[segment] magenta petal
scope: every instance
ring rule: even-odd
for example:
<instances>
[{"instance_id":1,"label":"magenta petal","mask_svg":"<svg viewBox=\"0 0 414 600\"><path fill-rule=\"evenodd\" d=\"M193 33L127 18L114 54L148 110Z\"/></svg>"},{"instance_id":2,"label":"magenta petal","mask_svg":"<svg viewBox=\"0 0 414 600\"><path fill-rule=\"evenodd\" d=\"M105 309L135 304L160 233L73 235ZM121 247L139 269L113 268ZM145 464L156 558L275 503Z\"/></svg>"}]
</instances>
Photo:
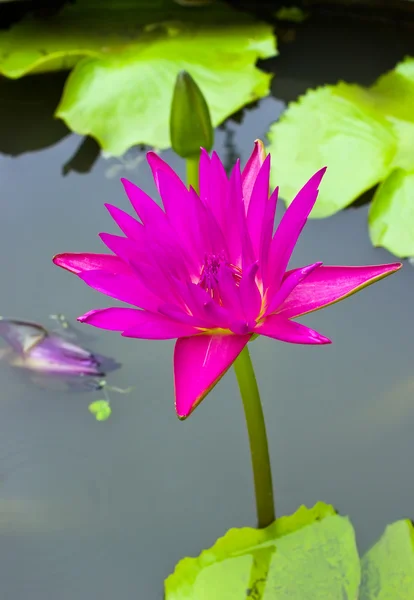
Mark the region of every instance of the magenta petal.
<instances>
[{"instance_id":1,"label":"magenta petal","mask_svg":"<svg viewBox=\"0 0 414 600\"><path fill-rule=\"evenodd\" d=\"M329 344L331 341L317 332L301 324L278 315L272 315L264 319L266 320L254 329L255 333L286 342L300 344Z\"/></svg>"},{"instance_id":2,"label":"magenta petal","mask_svg":"<svg viewBox=\"0 0 414 600\"><path fill-rule=\"evenodd\" d=\"M177 184L179 184L186 189L186 187L179 177L175 172L159 155L154 152L148 152L146 156L147 160L152 172L153 177L159 193L161 193L160 190L159 180L158 173L163 172L167 174L175 180ZM165 210L167 210L167 208L164 203Z\"/></svg>"},{"instance_id":3,"label":"magenta petal","mask_svg":"<svg viewBox=\"0 0 414 600\"><path fill-rule=\"evenodd\" d=\"M239 287L239 294L244 316L248 322L257 318L260 312L262 303L262 297L256 283L256 276L258 269L258 264L256 263L247 268L243 274Z\"/></svg>"},{"instance_id":4,"label":"magenta petal","mask_svg":"<svg viewBox=\"0 0 414 600\"><path fill-rule=\"evenodd\" d=\"M78 317L78 321L103 329L117 331L123 331L141 323L141 313L143 312L137 309L112 307L110 308L92 310L82 316Z\"/></svg>"},{"instance_id":5,"label":"magenta petal","mask_svg":"<svg viewBox=\"0 0 414 600\"><path fill-rule=\"evenodd\" d=\"M148 225L154 227L162 226L165 222L166 216L161 207L156 204L156 202L143 191L130 181L125 179L120 179L123 185L126 193L133 207L144 225Z\"/></svg>"},{"instance_id":6,"label":"magenta petal","mask_svg":"<svg viewBox=\"0 0 414 600\"><path fill-rule=\"evenodd\" d=\"M318 193L318 187L327 168L323 168L313 175L307 183L303 186L287 209L281 221L272 241L270 251L270 262L271 276L273 280L273 286L278 286L285 272L297 241L311 211L316 201Z\"/></svg>"},{"instance_id":7,"label":"magenta petal","mask_svg":"<svg viewBox=\"0 0 414 600\"><path fill-rule=\"evenodd\" d=\"M243 196L246 214L247 213L253 188L260 169L266 157L265 149L263 143L259 140L255 141L254 149L245 166L242 172L241 178L242 180Z\"/></svg>"},{"instance_id":8,"label":"magenta petal","mask_svg":"<svg viewBox=\"0 0 414 600\"><path fill-rule=\"evenodd\" d=\"M254 252L256 259L260 259L260 244L263 225L265 224L265 213L268 202L269 196L270 157L270 155L268 155L260 169L252 190L247 216L247 225Z\"/></svg>"},{"instance_id":9,"label":"magenta petal","mask_svg":"<svg viewBox=\"0 0 414 600\"><path fill-rule=\"evenodd\" d=\"M162 315L145 311L137 311L140 322L122 333L123 337L128 337L146 339L174 339L183 337L192 336L199 334L200 330L187 324L179 323Z\"/></svg>"},{"instance_id":10,"label":"magenta petal","mask_svg":"<svg viewBox=\"0 0 414 600\"><path fill-rule=\"evenodd\" d=\"M54 256L53 263L73 273L78 274L84 271L99 270L104 270L116 274L126 274L131 275L132 271L128 265L118 257L112 255L92 253L63 253Z\"/></svg>"},{"instance_id":11,"label":"magenta petal","mask_svg":"<svg viewBox=\"0 0 414 600\"><path fill-rule=\"evenodd\" d=\"M143 240L144 232L145 231L143 225L127 213L117 207L110 204L104 204L113 219L121 230L127 237L137 241Z\"/></svg>"},{"instance_id":12,"label":"magenta petal","mask_svg":"<svg viewBox=\"0 0 414 600\"><path fill-rule=\"evenodd\" d=\"M278 313L288 318L299 316L316 310L339 301L367 286L393 273L401 268L401 262L381 265L348 267L350 266L321 266L308 275L305 280L295 287L279 308Z\"/></svg>"},{"instance_id":13,"label":"magenta petal","mask_svg":"<svg viewBox=\"0 0 414 600\"><path fill-rule=\"evenodd\" d=\"M136 277L132 277L125 275L117 275L104 271L97 270L95 271L85 271L79 274L79 277L88 285L101 293L144 309L156 311L160 302L159 298L146 288Z\"/></svg>"},{"instance_id":14,"label":"magenta petal","mask_svg":"<svg viewBox=\"0 0 414 600\"><path fill-rule=\"evenodd\" d=\"M187 417L216 384L225 373L249 341L251 335L236 336L238 335L216 336L203 335L195 337L178 339L175 347L174 358L175 400L177 416L183 419Z\"/></svg>"},{"instance_id":15,"label":"magenta petal","mask_svg":"<svg viewBox=\"0 0 414 600\"><path fill-rule=\"evenodd\" d=\"M321 261L301 268L290 271L285 277L280 288L272 298L268 300L268 306L266 310L266 314L270 314L276 312L278 308L297 285L312 273L317 268L321 266Z\"/></svg>"}]
</instances>

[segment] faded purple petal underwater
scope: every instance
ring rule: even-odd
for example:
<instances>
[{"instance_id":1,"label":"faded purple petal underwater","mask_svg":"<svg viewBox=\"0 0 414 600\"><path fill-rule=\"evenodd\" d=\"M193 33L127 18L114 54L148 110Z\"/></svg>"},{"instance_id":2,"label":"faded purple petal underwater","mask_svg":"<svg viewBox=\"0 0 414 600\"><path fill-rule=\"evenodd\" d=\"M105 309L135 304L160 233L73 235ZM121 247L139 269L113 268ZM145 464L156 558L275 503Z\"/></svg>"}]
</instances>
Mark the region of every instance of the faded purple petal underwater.
<instances>
[{"instance_id":1,"label":"faded purple petal underwater","mask_svg":"<svg viewBox=\"0 0 414 600\"><path fill-rule=\"evenodd\" d=\"M250 339L251 335L239 336L235 335L215 336L202 335L195 337L178 339L175 346L174 357L175 402L177 415L181 418L186 418L209 392L230 367Z\"/></svg>"},{"instance_id":2,"label":"faded purple petal underwater","mask_svg":"<svg viewBox=\"0 0 414 600\"><path fill-rule=\"evenodd\" d=\"M318 191L325 169L316 172L296 195L274 232L278 190L269 190L270 161L261 142L257 142L243 171L238 160L228 177L218 154L201 151L199 170L199 193L184 183L172 169L156 153L148 153L148 160L160 198L157 202L128 180L121 180L138 218L110 204L105 205L122 234L101 233L100 237L110 254L60 254L53 259L56 264L78 275L87 285L108 296L129 304L132 308L116 307L89 311L79 320L93 326L122 332L122 336L149 339L178 339L174 357L176 408L180 417L185 418L217 382L253 335L259 334L295 344L328 344L328 338L290 319L336 302L398 269L400 264L357 267L324 267L321 262L287 271L295 245L318 196Z\"/></svg>"}]
</instances>

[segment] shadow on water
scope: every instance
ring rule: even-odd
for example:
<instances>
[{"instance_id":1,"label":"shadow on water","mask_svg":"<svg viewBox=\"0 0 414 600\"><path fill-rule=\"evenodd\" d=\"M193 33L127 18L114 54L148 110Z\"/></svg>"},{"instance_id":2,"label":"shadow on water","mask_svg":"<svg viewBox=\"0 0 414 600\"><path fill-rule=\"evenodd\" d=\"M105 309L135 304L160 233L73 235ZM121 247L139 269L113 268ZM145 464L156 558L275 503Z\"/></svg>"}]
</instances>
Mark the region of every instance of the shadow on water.
<instances>
[{"instance_id":1,"label":"shadow on water","mask_svg":"<svg viewBox=\"0 0 414 600\"><path fill-rule=\"evenodd\" d=\"M157 600L162 597L162 582L182 556L197 555L232 526L252 525L255 516L248 445L243 415L234 379L230 372L185 424L175 417L171 368L173 344L125 339L113 332L93 331L99 351L123 365L110 375L113 386L135 385L135 390L106 423L97 423L85 409L83 394L48 393L13 376L9 368L1 368L0 471L0 573L3 597L9 600L74 600L143 598ZM312 505L321 498L352 518L362 550L379 536L387 522L413 516L411 471L414 418L412 327L413 268L409 268L340 304L306 317L306 323L335 340L330 348L311 349L260 339L252 347L267 423L279 514L291 514L301 503ZM13 81L0 80L0 175L2 182L2 219L0 225L1 314L22 315L29 321L44 322L50 312L63 312L71 321L88 310L113 304L71 275L51 265L52 255L65 251L104 251L97 234L112 227L102 204L108 202L130 211L118 180L125 173L151 195L155 190L141 148L134 149L129 160L106 161L93 141L69 133L64 124L53 117L67 74L56 74ZM333 19L321 22L311 20L296 29L294 42L280 45L280 57L263 65L275 73L271 96L244 111L217 130L215 148L230 168L236 156L246 161L255 138L263 138L286 104L311 87L343 79L367 85L405 56L414 53L414 40L395 25L359 23ZM295 266L321 260L328 264L372 264L394 260L385 250L371 248L366 230L366 205L323 220L309 222L294 255ZM183 177L184 163L168 150L163 155ZM259 577L252 571L251 590Z\"/></svg>"}]
</instances>

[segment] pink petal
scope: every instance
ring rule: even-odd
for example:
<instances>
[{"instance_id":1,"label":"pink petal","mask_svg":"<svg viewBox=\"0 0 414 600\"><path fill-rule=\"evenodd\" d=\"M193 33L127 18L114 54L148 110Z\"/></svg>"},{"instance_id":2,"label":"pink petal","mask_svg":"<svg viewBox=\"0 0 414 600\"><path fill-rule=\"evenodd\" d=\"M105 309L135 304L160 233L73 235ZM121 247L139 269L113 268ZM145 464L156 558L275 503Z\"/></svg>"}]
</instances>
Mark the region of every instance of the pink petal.
<instances>
[{"instance_id":1,"label":"pink petal","mask_svg":"<svg viewBox=\"0 0 414 600\"><path fill-rule=\"evenodd\" d=\"M142 241L145 234L144 226L127 213L117 207L110 204L104 204L110 214L121 230L127 237L132 239L136 241Z\"/></svg>"},{"instance_id":2,"label":"pink petal","mask_svg":"<svg viewBox=\"0 0 414 600\"><path fill-rule=\"evenodd\" d=\"M142 260L146 253L141 250L142 247L137 244L132 240L128 238L104 232L99 234L101 240L111 252L115 254L123 261L128 264L131 264L135 259Z\"/></svg>"},{"instance_id":3,"label":"pink petal","mask_svg":"<svg viewBox=\"0 0 414 600\"><path fill-rule=\"evenodd\" d=\"M222 266L218 273L218 281L221 301L223 305L229 312L235 320L244 318L244 314L238 287L234 279L232 271L226 266Z\"/></svg>"},{"instance_id":4,"label":"pink petal","mask_svg":"<svg viewBox=\"0 0 414 600\"><path fill-rule=\"evenodd\" d=\"M76 320L103 329L115 331L123 331L139 324L142 320L141 313L143 312L137 309L112 307L110 308L92 310L81 316Z\"/></svg>"},{"instance_id":5,"label":"pink petal","mask_svg":"<svg viewBox=\"0 0 414 600\"><path fill-rule=\"evenodd\" d=\"M254 185L260 169L266 157L266 152L263 143L259 140L256 139L254 149L245 166L241 175L242 181L244 205L246 214L247 214L250 200Z\"/></svg>"},{"instance_id":6,"label":"pink petal","mask_svg":"<svg viewBox=\"0 0 414 600\"><path fill-rule=\"evenodd\" d=\"M225 224L226 206L228 191L228 179L223 164L215 151L210 158L206 151L202 148L200 157L199 176L199 180L200 198L204 205L210 210L219 226L223 229Z\"/></svg>"},{"instance_id":7,"label":"pink petal","mask_svg":"<svg viewBox=\"0 0 414 600\"><path fill-rule=\"evenodd\" d=\"M256 259L261 258L259 253L262 230L265 221L265 213L268 202L269 196L270 157L270 155L268 155L260 169L253 187L247 214L247 225L254 252Z\"/></svg>"},{"instance_id":8,"label":"pink petal","mask_svg":"<svg viewBox=\"0 0 414 600\"><path fill-rule=\"evenodd\" d=\"M209 328L209 323L195 316L190 314L182 308L173 304L161 304L158 309L159 313L175 321L186 324L193 327L197 327L206 329Z\"/></svg>"},{"instance_id":9,"label":"pink petal","mask_svg":"<svg viewBox=\"0 0 414 600\"><path fill-rule=\"evenodd\" d=\"M159 193L161 194L160 190L158 172L163 172L167 174L171 177L176 180L176 183L186 188L185 184L181 180L175 172L159 155L154 152L148 152L146 156L147 160L152 172L153 177ZM164 203L165 210L167 210L167 208Z\"/></svg>"},{"instance_id":10,"label":"pink petal","mask_svg":"<svg viewBox=\"0 0 414 600\"><path fill-rule=\"evenodd\" d=\"M348 267L350 266L321 266L311 273L305 280L298 284L278 309L278 314L288 318L294 317L314 311L339 301L357 292L367 286L401 269L402 263L393 263L381 265Z\"/></svg>"},{"instance_id":11,"label":"pink petal","mask_svg":"<svg viewBox=\"0 0 414 600\"><path fill-rule=\"evenodd\" d=\"M237 335L217 336L202 335L195 337L178 339L175 347L174 358L175 400L177 416L183 419L187 417L216 384L229 368L250 339L252 335L235 336Z\"/></svg>"},{"instance_id":12,"label":"pink petal","mask_svg":"<svg viewBox=\"0 0 414 600\"><path fill-rule=\"evenodd\" d=\"M124 187L126 193L133 207L137 213L143 224L152 227L161 227L164 222L165 224L166 216L160 206L142 190L127 179L122 178L121 181Z\"/></svg>"},{"instance_id":13,"label":"pink petal","mask_svg":"<svg viewBox=\"0 0 414 600\"><path fill-rule=\"evenodd\" d=\"M313 330L299 323L297 323L279 315L272 315L264 319L266 320L254 329L255 333L286 342L300 344L328 344L332 342L329 339L325 337Z\"/></svg>"},{"instance_id":14,"label":"pink petal","mask_svg":"<svg viewBox=\"0 0 414 600\"><path fill-rule=\"evenodd\" d=\"M63 253L54 256L53 263L73 273L78 274L84 271L97 270L104 270L114 274L126 274L131 275L132 272L129 266L117 256L93 253Z\"/></svg>"},{"instance_id":15,"label":"pink petal","mask_svg":"<svg viewBox=\"0 0 414 600\"><path fill-rule=\"evenodd\" d=\"M256 284L256 276L258 269L258 264L255 263L248 268L247 268L243 274L239 287L239 293L244 315L248 322L257 318L260 312L262 304L262 297Z\"/></svg>"},{"instance_id":16,"label":"pink petal","mask_svg":"<svg viewBox=\"0 0 414 600\"><path fill-rule=\"evenodd\" d=\"M239 267L242 267L242 245L241 234L243 222L246 218L243 202L243 198L240 168L240 161L238 160L231 173L230 177L227 204L226 224L224 229L229 248L231 263Z\"/></svg>"},{"instance_id":17,"label":"pink petal","mask_svg":"<svg viewBox=\"0 0 414 600\"><path fill-rule=\"evenodd\" d=\"M115 274L100 270L95 271L85 271L79 274L79 277L88 285L101 293L144 309L156 311L161 300L149 290L136 278L121 274Z\"/></svg>"},{"instance_id":18,"label":"pink petal","mask_svg":"<svg viewBox=\"0 0 414 600\"><path fill-rule=\"evenodd\" d=\"M280 288L273 297L274 298L269 299L268 306L266 310L266 314L270 314L276 311L278 307L282 304L287 297L297 285L307 277L317 268L321 266L321 261L307 266L290 271L285 277Z\"/></svg>"},{"instance_id":19,"label":"pink petal","mask_svg":"<svg viewBox=\"0 0 414 600\"><path fill-rule=\"evenodd\" d=\"M275 217L279 188L276 188L269 198L265 208L264 218L262 226L259 255L260 267L260 273L265 287L267 287L268 273L268 260L270 247L272 240L275 222ZM270 279L271 277L271 273L269 273Z\"/></svg>"},{"instance_id":20,"label":"pink petal","mask_svg":"<svg viewBox=\"0 0 414 600\"><path fill-rule=\"evenodd\" d=\"M272 275L273 285L278 287L287 267L293 251L301 232L316 201L318 193L318 187L327 168L323 168L313 175L298 193L286 211L273 238L270 250L269 268Z\"/></svg>"},{"instance_id":21,"label":"pink petal","mask_svg":"<svg viewBox=\"0 0 414 600\"><path fill-rule=\"evenodd\" d=\"M188 336L193 336L199 334L200 330L186 324L176 322L162 315L143 311L137 311L140 316L140 323L124 331L121 336L144 339L168 339L185 338Z\"/></svg>"}]
</instances>

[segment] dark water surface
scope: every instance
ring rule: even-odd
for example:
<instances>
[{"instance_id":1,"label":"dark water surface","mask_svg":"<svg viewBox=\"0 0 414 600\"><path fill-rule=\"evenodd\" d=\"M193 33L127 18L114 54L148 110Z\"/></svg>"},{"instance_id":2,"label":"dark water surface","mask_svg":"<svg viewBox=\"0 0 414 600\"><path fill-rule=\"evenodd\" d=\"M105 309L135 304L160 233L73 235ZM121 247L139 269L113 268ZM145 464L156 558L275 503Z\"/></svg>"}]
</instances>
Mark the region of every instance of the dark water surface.
<instances>
[{"instance_id":1,"label":"dark water surface","mask_svg":"<svg viewBox=\"0 0 414 600\"><path fill-rule=\"evenodd\" d=\"M109 378L112 385L136 387L129 396L112 394L113 414L106 423L96 423L86 407L103 393L65 394L30 386L6 365L1 366L0 473L0 567L1 597L7 600L161 599L164 579L182 556L196 555L230 527L256 524L248 442L234 375L231 371L186 422L179 422L174 413L172 375L172 342L150 342L122 339L118 334L89 329L93 349L118 359L124 366ZM353 519L361 549L366 549L390 521L414 515L412 475L414 408L413 299L414 269L408 264L396 275L339 304L304 318L305 322L333 339L333 346L309 349L261 338L251 345L266 414L279 515L291 513L302 503L310 505L322 498ZM102 251L98 231L116 231L102 204L108 201L129 210L118 178L128 176L149 192L154 192L149 171L138 150L129 152L126 167L116 160L99 157L87 175L63 167L83 141L50 118L64 79L61 75L12 83L0 81L1 112L0 173L2 205L0 231L1 315L48 323L48 314L62 312L71 320L92 308L111 304L106 299L51 263L53 254L64 251ZM414 50L396 27L308 24L273 63L276 73L272 91L279 100L270 97L246 112L240 125L233 121L217 133L216 148L230 163L237 155L246 160L255 137L262 137L289 100L310 86L345 79L368 83ZM366 227L367 207L347 210L329 220L308 222L293 259L296 266L321 260L329 264L364 264L394 261L387 252L371 248ZM86 169L85 160L92 162L95 146L88 141L77 160L78 169ZM163 155L184 175L183 163L167 151Z\"/></svg>"}]
</instances>

